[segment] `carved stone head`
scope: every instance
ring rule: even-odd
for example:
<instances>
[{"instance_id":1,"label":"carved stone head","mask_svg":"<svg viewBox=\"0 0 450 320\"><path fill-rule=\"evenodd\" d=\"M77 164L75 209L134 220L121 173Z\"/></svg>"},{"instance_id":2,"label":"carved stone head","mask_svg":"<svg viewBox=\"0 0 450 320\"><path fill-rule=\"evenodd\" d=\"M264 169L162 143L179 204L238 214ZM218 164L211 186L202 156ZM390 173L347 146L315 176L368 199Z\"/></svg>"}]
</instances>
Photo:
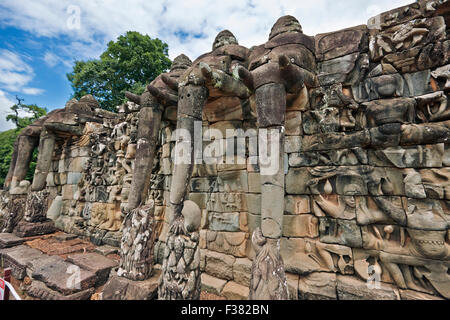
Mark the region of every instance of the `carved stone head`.
<instances>
[{"instance_id":1,"label":"carved stone head","mask_svg":"<svg viewBox=\"0 0 450 320\"><path fill-rule=\"evenodd\" d=\"M228 30L223 30L217 35L214 41L212 48L213 52L216 49L226 45L235 44L236 44L237 46L238 42L234 35Z\"/></svg>"},{"instance_id":2,"label":"carved stone head","mask_svg":"<svg viewBox=\"0 0 450 320\"><path fill-rule=\"evenodd\" d=\"M278 19L277 21L272 28L269 36L269 40L270 40L277 36L281 34L288 33L303 33L302 28L302 27L299 22L295 17L288 15L287 15Z\"/></svg>"},{"instance_id":3,"label":"carved stone head","mask_svg":"<svg viewBox=\"0 0 450 320\"><path fill-rule=\"evenodd\" d=\"M173 71L180 69L184 70L188 68L192 65L192 61L185 55L183 54L181 54L175 58L172 63L170 71L172 72Z\"/></svg>"}]
</instances>

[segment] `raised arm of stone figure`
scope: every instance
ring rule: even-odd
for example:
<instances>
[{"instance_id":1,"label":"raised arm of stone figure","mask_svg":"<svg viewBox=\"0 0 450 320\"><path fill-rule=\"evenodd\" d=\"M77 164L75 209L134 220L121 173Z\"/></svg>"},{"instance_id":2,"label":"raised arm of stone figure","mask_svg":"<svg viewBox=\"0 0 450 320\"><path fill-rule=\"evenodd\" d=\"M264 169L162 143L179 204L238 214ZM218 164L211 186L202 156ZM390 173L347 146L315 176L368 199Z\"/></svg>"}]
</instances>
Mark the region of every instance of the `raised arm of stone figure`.
<instances>
[{"instance_id":1,"label":"raised arm of stone figure","mask_svg":"<svg viewBox=\"0 0 450 320\"><path fill-rule=\"evenodd\" d=\"M202 74L206 80L210 82L212 86L219 89L225 94L236 96L242 99L248 98L251 94L250 90L247 87L241 80L234 77L228 74L221 70L214 70L206 63L200 62L199 66L201 70Z\"/></svg>"}]
</instances>

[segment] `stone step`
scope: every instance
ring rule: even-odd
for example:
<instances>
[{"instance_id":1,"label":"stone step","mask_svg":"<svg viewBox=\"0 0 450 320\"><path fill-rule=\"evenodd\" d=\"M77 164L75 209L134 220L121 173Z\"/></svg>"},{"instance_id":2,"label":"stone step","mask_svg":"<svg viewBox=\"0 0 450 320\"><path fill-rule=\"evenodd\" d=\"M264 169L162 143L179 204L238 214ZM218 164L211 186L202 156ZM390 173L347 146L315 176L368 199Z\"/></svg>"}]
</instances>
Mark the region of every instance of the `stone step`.
<instances>
[{"instance_id":1,"label":"stone step","mask_svg":"<svg viewBox=\"0 0 450 320\"><path fill-rule=\"evenodd\" d=\"M53 220L46 219L48 220L41 222L32 222L20 221L17 225L14 230L14 234L20 237L30 237L40 235L44 235L52 233L56 231Z\"/></svg>"},{"instance_id":2,"label":"stone step","mask_svg":"<svg viewBox=\"0 0 450 320\"><path fill-rule=\"evenodd\" d=\"M7 248L8 248L22 244L24 241L24 239L17 236L11 233L0 233L0 249Z\"/></svg>"},{"instance_id":3,"label":"stone step","mask_svg":"<svg viewBox=\"0 0 450 320\"><path fill-rule=\"evenodd\" d=\"M61 242L65 241L72 240L78 237L77 235L73 234L62 233L55 236L55 239Z\"/></svg>"},{"instance_id":4,"label":"stone step","mask_svg":"<svg viewBox=\"0 0 450 320\"><path fill-rule=\"evenodd\" d=\"M161 270L154 269L154 273L149 279L142 281L135 281L127 279L126 278L113 275L105 285L102 294L102 300L149 300L154 299L157 295L159 279L161 274Z\"/></svg>"},{"instance_id":5,"label":"stone step","mask_svg":"<svg viewBox=\"0 0 450 320\"><path fill-rule=\"evenodd\" d=\"M201 290L210 293L215 294L220 296L223 289L227 282L226 280L223 280L209 275L205 273L201 273L201 282L202 286Z\"/></svg>"},{"instance_id":6,"label":"stone step","mask_svg":"<svg viewBox=\"0 0 450 320\"><path fill-rule=\"evenodd\" d=\"M119 248L108 245L102 245L104 246L96 247L94 251L99 254L101 254L104 256L106 256L110 254L116 254L119 252Z\"/></svg>"},{"instance_id":7,"label":"stone step","mask_svg":"<svg viewBox=\"0 0 450 320\"><path fill-rule=\"evenodd\" d=\"M56 259L54 262L44 263L36 266L32 273L32 278L44 282L46 286L67 296L90 288L95 286L96 280L96 276L93 272L86 270L66 261Z\"/></svg>"},{"instance_id":8,"label":"stone step","mask_svg":"<svg viewBox=\"0 0 450 320\"><path fill-rule=\"evenodd\" d=\"M17 279L21 280L27 275L26 271L27 267L27 263L36 259L40 259L44 256L41 251L29 247L25 245L20 245L14 247L0 250L0 261L4 261L3 262L2 268L8 268L8 267L12 269L12 276Z\"/></svg>"},{"instance_id":9,"label":"stone step","mask_svg":"<svg viewBox=\"0 0 450 320\"><path fill-rule=\"evenodd\" d=\"M96 253L82 253L78 254L68 255L67 261L92 272L96 275L97 279L95 285L99 286L105 283L108 279L111 269L118 266L118 262L105 257L103 255Z\"/></svg>"},{"instance_id":10,"label":"stone step","mask_svg":"<svg viewBox=\"0 0 450 320\"><path fill-rule=\"evenodd\" d=\"M225 286L222 291L222 296L226 297L229 300L248 300L249 294L249 288L245 286L243 286L235 282L231 281L229 281Z\"/></svg>"}]
</instances>

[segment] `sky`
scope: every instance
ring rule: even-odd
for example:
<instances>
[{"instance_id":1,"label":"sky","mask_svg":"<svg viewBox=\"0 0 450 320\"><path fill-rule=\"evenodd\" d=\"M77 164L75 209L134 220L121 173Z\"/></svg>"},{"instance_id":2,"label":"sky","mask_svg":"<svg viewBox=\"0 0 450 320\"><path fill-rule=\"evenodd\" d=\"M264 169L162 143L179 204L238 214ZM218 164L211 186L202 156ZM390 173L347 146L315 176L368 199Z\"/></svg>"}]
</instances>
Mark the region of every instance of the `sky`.
<instances>
[{"instance_id":1,"label":"sky","mask_svg":"<svg viewBox=\"0 0 450 320\"><path fill-rule=\"evenodd\" d=\"M65 75L71 71L75 61L80 60L97 59L106 48L107 43L128 31L137 31L162 40L169 45L169 56L172 59L183 52L193 60L201 54L210 51L214 38L221 30L228 29L235 35L241 45L249 47L266 42L272 26L279 17L288 14L295 16L302 26L304 34L311 35L334 31L366 23L372 17L380 13L414 2L413 0L259 0L127 0L81 0L77 1L51 0L0 0L0 132L12 128L13 124L4 120L10 108L16 101L16 96L24 100L24 104L36 104L49 110L62 108L71 97L72 89Z\"/></svg>"}]
</instances>

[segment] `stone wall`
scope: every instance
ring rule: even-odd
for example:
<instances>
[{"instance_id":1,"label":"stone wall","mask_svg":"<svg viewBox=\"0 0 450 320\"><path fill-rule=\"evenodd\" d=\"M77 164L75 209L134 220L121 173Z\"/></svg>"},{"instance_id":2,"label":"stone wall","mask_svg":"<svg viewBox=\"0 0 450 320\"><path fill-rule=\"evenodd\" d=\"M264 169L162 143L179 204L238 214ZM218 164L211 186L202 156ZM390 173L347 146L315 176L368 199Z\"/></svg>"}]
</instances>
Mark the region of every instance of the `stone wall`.
<instances>
[{"instance_id":1,"label":"stone wall","mask_svg":"<svg viewBox=\"0 0 450 320\"><path fill-rule=\"evenodd\" d=\"M67 232L88 238L96 244L107 244L120 247L122 216L121 209L127 205L136 149L136 141L137 123L139 112L137 107L132 102L120 107L120 113L113 118L103 118L103 122L87 122L84 127L83 134L73 139L63 139L55 150L52 161L52 169L47 176L47 188L53 196L49 199L54 198L48 214L55 222L56 227Z\"/></svg>"},{"instance_id":2,"label":"stone wall","mask_svg":"<svg viewBox=\"0 0 450 320\"><path fill-rule=\"evenodd\" d=\"M230 68L224 70L238 79L236 65L251 71L273 58L277 48L304 72L305 86L287 92L284 127L284 203L276 198L263 200L257 148L253 142L263 124L258 109L258 97L252 92L248 97L214 91L224 83L209 86L209 97L202 111L202 146L204 163L195 165L188 186L188 199L196 203L202 212L199 235L203 289L231 298L247 298L250 291L252 263L256 255L251 243L251 235L262 223L261 211L282 212L282 232L279 244L291 299L425 299L450 298L450 230L450 112L448 107L450 42L449 23L450 9L447 1L419 1L370 19L368 24L311 37L297 31L302 36L281 41L275 34L267 44L249 49L237 46L219 53L221 47L193 62L193 67L204 61L213 64L211 57L231 56ZM46 215L53 219L57 228L89 238L96 243L120 246L121 226L133 178L134 159L138 146L137 129L145 124L139 122L139 107L130 101L117 116L98 116L102 121L84 123L82 135L74 136L58 136L51 167L46 179L50 208ZM163 264L172 212L169 200L174 169L173 158L176 144L177 108L171 107L163 111L148 195L146 203L153 201L156 239L154 263ZM219 146L236 150L232 163L220 153ZM243 139L238 129L247 136Z\"/></svg>"}]
</instances>

